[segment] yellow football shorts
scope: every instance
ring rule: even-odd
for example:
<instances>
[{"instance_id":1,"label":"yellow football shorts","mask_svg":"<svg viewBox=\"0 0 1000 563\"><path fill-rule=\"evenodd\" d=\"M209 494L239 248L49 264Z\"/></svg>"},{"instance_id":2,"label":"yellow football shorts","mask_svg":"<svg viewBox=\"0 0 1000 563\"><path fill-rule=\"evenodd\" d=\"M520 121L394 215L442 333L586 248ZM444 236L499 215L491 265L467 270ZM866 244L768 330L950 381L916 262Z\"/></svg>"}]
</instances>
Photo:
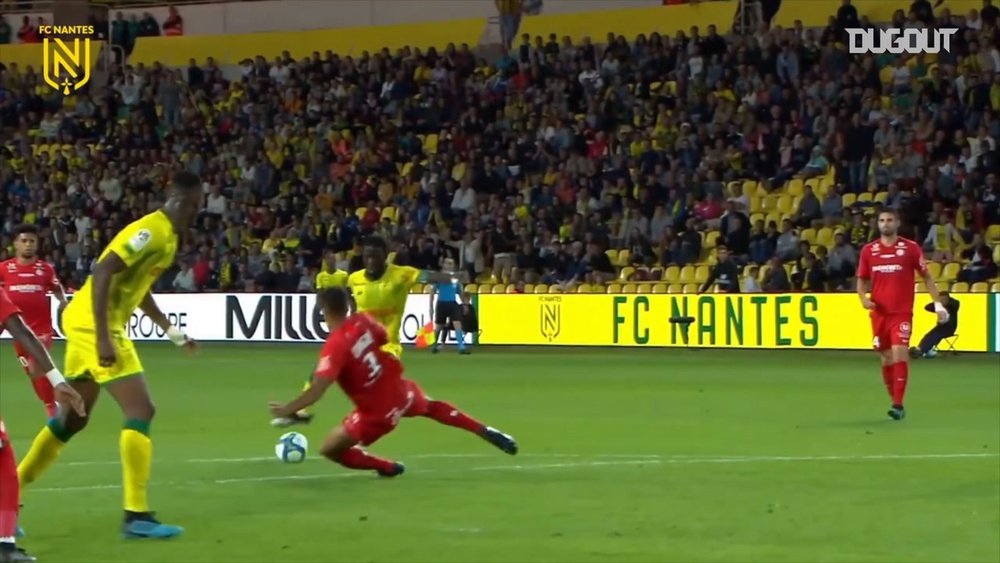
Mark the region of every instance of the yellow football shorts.
<instances>
[{"instance_id":1,"label":"yellow football shorts","mask_svg":"<svg viewBox=\"0 0 1000 563\"><path fill-rule=\"evenodd\" d=\"M122 331L112 331L111 336L116 353L116 363L110 367L102 367L99 360L96 334L93 329L66 327L66 337L65 374L67 378L89 378L101 385L142 373L143 367L131 340Z\"/></svg>"}]
</instances>

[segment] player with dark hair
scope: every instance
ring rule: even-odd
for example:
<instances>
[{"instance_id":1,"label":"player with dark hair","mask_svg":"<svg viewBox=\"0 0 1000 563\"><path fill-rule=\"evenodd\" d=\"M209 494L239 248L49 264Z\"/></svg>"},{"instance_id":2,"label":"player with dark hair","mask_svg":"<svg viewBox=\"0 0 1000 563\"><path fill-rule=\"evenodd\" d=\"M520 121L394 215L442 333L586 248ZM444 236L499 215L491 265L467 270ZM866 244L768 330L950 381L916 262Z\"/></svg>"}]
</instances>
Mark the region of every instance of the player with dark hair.
<instances>
[{"instance_id":1,"label":"player with dark hair","mask_svg":"<svg viewBox=\"0 0 1000 563\"><path fill-rule=\"evenodd\" d=\"M39 242L38 227L27 224L16 227L14 231L14 257L0 263L0 286L5 287L11 300L20 310L28 326L47 349L51 349L54 331L48 294L52 292L63 309L67 303L65 293L52 265L38 258ZM30 355L15 341L14 346L16 356L33 382L35 393L45 406L48 417L55 416L56 403L54 399L52 386L46 378L37 376L42 374L39 366L35 365Z\"/></svg>"},{"instance_id":2,"label":"player with dark hair","mask_svg":"<svg viewBox=\"0 0 1000 563\"><path fill-rule=\"evenodd\" d=\"M7 329L25 355L31 358L33 363L42 374L34 377L47 380L56 400L61 403L68 404L79 418L87 415L83 399L65 380L61 373L54 365L44 343L37 338L23 318L20 310L12 301L5 290L0 287L0 333ZM17 521L20 501L18 476L14 453L9 441L2 419L0 419L0 563L28 563L36 560L16 546L15 537L18 531Z\"/></svg>"},{"instance_id":3,"label":"player with dark hair","mask_svg":"<svg viewBox=\"0 0 1000 563\"><path fill-rule=\"evenodd\" d=\"M398 359L401 355L400 331L406 303L410 290L418 283L435 283L458 282L452 274L428 271L388 263L388 245L382 237L374 235L365 238L362 244L362 257L364 268L348 275L347 288L351 292L357 312L367 313L386 328L388 335L384 350ZM312 415L304 410L272 420L272 425L282 427L311 421Z\"/></svg>"},{"instance_id":4,"label":"player with dark hair","mask_svg":"<svg viewBox=\"0 0 1000 563\"><path fill-rule=\"evenodd\" d=\"M386 329L368 314L362 313L348 316L350 296L344 289L334 288L322 292L318 299L331 332L324 344L311 386L296 399L286 404L270 403L270 413L277 418L288 417L318 401L335 381L356 407L327 437L320 451L325 457L350 469L373 470L382 476L391 477L404 473L404 466L400 463L372 455L358 446L369 446L393 430L404 417L424 417L474 433L506 453L513 455L517 453L517 445L513 438L470 417L449 403L428 398L416 383L403 377L403 368L399 358L385 349L390 339Z\"/></svg>"},{"instance_id":5,"label":"player with dark hair","mask_svg":"<svg viewBox=\"0 0 1000 563\"><path fill-rule=\"evenodd\" d=\"M932 275L928 271L921 247L917 242L898 236L900 221L897 212L885 209L878 216L879 238L865 245L861 250L857 272L857 293L864 308L870 310L873 336L873 346L881 355L883 381L892 401L888 415L896 421L905 418L904 399L909 373L909 340L911 336L915 293L915 272L920 274L933 301L939 324L947 323L949 315L939 293Z\"/></svg>"},{"instance_id":6,"label":"player with dark hair","mask_svg":"<svg viewBox=\"0 0 1000 563\"><path fill-rule=\"evenodd\" d=\"M88 409L92 408L102 387L116 401L124 417L119 443L123 475L124 513L123 534L129 538L166 538L181 534L182 528L157 522L148 506L147 493L152 457L150 427L155 411L138 354L123 328L137 307L163 330L175 345L193 349L195 345L182 331L173 326L157 305L150 291L160 274L173 264L180 234L187 230L201 208L203 195L200 177L189 172L179 172L174 175L164 207L133 222L120 231L103 251L90 277L64 311L63 324L66 340L65 374L83 397ZM69 413L65 420L53 419L40 431L18 469L22 486L32 483L53 463L71 437L85 428L88 419Z\"/></svg>"},{"instance_id":7,"label":"player with dark hair","mask_svg":"<svg viewBox=\"0 0 1000 563\"><path fill-rule=\"evenodd\" d=\"M431 311L431 316L434 320L436 336L432 350L433 354L439 352L440 346L445 340L450 329L454 328L459 354L470 354L465 345L465 335L462 316L462 296L461 286L457 279L451 279L443 283L437 283L432 286ZM454 275L455 267L453 258L446 258L443 265L443 272Z\"/></svg>"}]
</instances>

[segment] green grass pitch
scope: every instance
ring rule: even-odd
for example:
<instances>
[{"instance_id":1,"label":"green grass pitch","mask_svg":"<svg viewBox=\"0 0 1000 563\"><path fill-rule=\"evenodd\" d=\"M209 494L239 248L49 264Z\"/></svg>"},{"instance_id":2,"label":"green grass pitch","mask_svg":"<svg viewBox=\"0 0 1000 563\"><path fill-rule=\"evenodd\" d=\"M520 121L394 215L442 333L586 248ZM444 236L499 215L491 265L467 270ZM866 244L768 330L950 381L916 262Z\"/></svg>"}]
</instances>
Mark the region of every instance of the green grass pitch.
<instances>
[{"instance_id":1,"label":"green grass pitch","mask_svg":"<svg viewBox=\"0 0 1000 563\"><path fill-rule=\"evenodd\" d=\"M193 359L166 345L139 345L159 412L153 427L155 455L151 502L164 520L187 527L185 537L162 543L129 542L119 537L120 501L117 443L120 415L108 395L99 400L90 428L71 443L55 467L24 494L23 523L29 534L21 543L44 561L159 562L228 561L1000 561L1000 370L997 356L967 355L914 363L906 421L890 422L876 358L872 353L567 349L479 349L470 357L407 350L407 371L432 396L450 401L518 438L523 454L511 459L463 432L422 420L407 420L372 450L407 463L408 473L395 481L351 472L312 456L327 428L339 422L348 407L337 391L316 408L317 420L304 430L314 450L303 465L283 465L273 458L273 445L280 431L268 427L267 400L292 398L315 362L318 346L209 344ZM1 344L2 410L18 452L24 452L44 417L6 342Z\"/></svg>"}]
</instances>

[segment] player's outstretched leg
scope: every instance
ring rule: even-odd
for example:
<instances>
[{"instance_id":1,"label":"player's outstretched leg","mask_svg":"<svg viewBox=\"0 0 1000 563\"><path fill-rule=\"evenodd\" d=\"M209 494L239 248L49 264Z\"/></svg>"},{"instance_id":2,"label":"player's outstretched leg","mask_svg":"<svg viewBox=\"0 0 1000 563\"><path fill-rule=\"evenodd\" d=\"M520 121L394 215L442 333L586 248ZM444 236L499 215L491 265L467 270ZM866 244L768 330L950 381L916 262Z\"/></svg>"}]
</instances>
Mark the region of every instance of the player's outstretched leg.
<instances>
[{"instance_id":1,"label":"player's outstretched leg","mask_svg":"<svg viewBox=\"0 0 1000 563\"><path fill-rule=\"evenodd\" d=\"M16 464L12 447L8 442L0 421L0 563L24 563L36 560L16 546L18 512L19 508L19 485Z\"/></svg>"},{"instance_id":2,"label":"player's outstretched leg","mask_svg":"<svg viewBox=\"0 0 1000 563\"><path fill-rule=\"evenodd\" d=\"M442 424L462 429L477 435L509 455L515 455L519 449L513 437L494 428L487 426L463 412L453 405L445 401L427 400L425 407L412 414L412 416L421 416L432 419Z\"/></svg>"},{"instance_id":3,"label":"player's outstretched leg","mask_svg":"<svg viewBox=\"0 0 1000 563\"><path fill-rule=\"evenodd\" d=\"M180 535L184 531L180 527L161 523L155 519L148 505L148 489L152 460L152 442L150 436L150 427L156 411L141 373L133 376L113 380L105 387L118 403L125 418L119 442L123 476L124 512L123 535L127 538L138 538L165 539Z\"/></svg>"},{"instance_id":4,"label":"player's outstretched leg","mask_svg":"<svg viewBox=\"0 0 1000 563\"><path fill-rule=\"evenodd\" d=\"M18 467L18 473L21 486L27 486L39 478L59 456L68 441L77 433L81 432L87 425L90 417L80 417L71 409L63 409L59 417L51 418L34 439L31 446ZM100 386L90 378L80 378L69 382L84 400L87 414L91 413L99 395Z\"/></svg>"},{"instance_id":5,"label":"player's outstretched leg","mask_svg":"<svg viewBox=\"0 0 1000 563\"><path fill-rule=\"evenodd\" d=\"M340 425L331 431L325 440L321 450L323 456L349 469L360 470L373 470L383 477L394 477L400 475L405 471L405 467L402 463L396 462L370 454L357 445L358 441L350 435L344 425Z\"/></svg>"}]
</instances>

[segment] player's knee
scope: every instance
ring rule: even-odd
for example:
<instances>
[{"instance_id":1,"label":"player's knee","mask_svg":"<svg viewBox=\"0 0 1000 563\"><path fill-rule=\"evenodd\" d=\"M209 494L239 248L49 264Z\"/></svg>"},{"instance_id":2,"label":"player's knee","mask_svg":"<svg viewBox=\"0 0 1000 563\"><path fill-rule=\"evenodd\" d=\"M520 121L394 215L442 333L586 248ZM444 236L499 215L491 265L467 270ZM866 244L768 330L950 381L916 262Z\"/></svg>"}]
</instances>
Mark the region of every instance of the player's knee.
<instances>
[{"instance_id":1,"label":"player's knee","mask_svg":"<svg viewBox=\"0 0 1000 563\"><path fill-rule=\"evenodd\" d=\"M74 412L70 412L62 423L57 420L50 421L49 426L56 436L66 442L76 434L84 430L87 426L89 421L89 417L80 417Z\"/></svg>"},{"instance_id":2,"label":"player's knee","mask_svg":"<svg viewBox=\"0 0 1000 563\"><path fill-rule=\"evenodd\" d=\"M125 419L134 420L145 421L147 422L152 421L156 413L156 407L152 401L147 400L130 404L124 411Z\"/></svg>"}]
</instances>

